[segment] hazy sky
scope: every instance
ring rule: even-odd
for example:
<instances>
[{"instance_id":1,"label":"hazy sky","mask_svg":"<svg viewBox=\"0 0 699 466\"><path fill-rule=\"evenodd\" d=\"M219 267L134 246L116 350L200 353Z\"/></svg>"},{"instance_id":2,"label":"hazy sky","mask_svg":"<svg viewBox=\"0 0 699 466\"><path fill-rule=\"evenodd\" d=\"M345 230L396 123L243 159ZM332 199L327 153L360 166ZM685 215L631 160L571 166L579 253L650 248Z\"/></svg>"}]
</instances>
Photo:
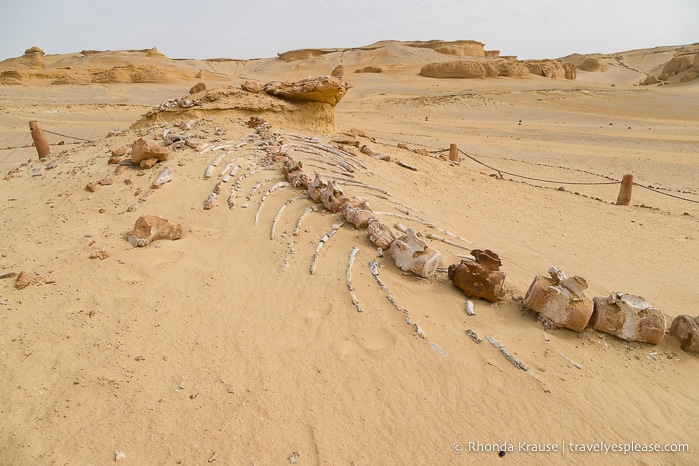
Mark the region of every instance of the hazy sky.
<instances>
[{"instance_id":1,"label":"hazy sky","mask_svg":"<svg viewBox=\"0 0 699 466\"><path fill-rule=\"evenodd\" d=\"M469 39L485 42L487 50L500 50L503 55L516 55L522 58L556 58L575 53L609 53L665 45L678 45L699 42L699 0L504 0L500 1L444 0L304 0L259 0L255 1L193 0L31 0L0 0L0 60L21 55L31 46L38 46L48 54L78 52L84 49L109 50L156 48L170 58L272 58L279 52L302 48L334 48L363 46L381 40L446 40Z\"/></svg>"}]
</instances>

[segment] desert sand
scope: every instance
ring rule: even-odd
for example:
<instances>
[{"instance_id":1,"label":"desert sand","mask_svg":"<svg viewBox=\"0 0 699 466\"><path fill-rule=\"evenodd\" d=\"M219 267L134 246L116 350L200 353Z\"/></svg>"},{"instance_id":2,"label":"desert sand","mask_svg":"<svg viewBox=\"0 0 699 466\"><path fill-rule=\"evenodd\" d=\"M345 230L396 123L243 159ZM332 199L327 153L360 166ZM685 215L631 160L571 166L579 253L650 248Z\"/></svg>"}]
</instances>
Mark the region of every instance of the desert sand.
<instances>
[{"instance_id":1,"label":"desert sand","mask_svg":"<svg viewBox=\"0 0 699 466\"><path fill-rule=\"evenodd\" d=\"M314 464L594 464L696 464L699 434L699 356L686 353L669 333L658 345L627 341L592 330L543 329L535 313L522 307L522 299L535 276L554 266L587 279L589 298L617 291L643 296L666 315L668 329L674 316L699 312L699 79L687 80L691 65L648 86L673 58L696 55L697 46L661 47L609 55L564 57L559 63L577 63L576 80L533 75L471 79L428 78L419 74L424 64L454 60L482 60L389 41L358 49L318 49L258 60L171 60L154 50L79 53L46 57L35 52L0 63L0 204L2 228L0 279L0 463L5 464ZM363 231L345 223L318 253L315 274L308 272L319 241L342 217L319 209L305 217L297 236L292 232L311 200L303 197L287 204L270 239L270 228L282 205L302 192L291 185L265 195L283 176L279 162L241 179L263 163L265 148L248 118L257 114L270 123L276 147L303 162L305 171L372 186L342 185L347 195L365 198L382 222L415 228L442 257L437 275L424 279L398 269L389 255L380 256ZM327 75L341 62L349 91L335 107L319 103L301 112L243 103L237 92L243 82L291 81ZM476 316L466 315L466 296L447 279L446 268L474 248L495 250L502 260L506 290L496 304L474 299ZM138 137L163 146L163 130L180 133L184 123L206 148L169 147L169 159L148 170L107 163L122 148L124 161ZM382 162L346 145L356 170L348 176L330 158L298 148L307 137L329 146L334 138L350 139L392 158ZM158 215L183 226L183 237L134 248L126 239L140 215ZM570 444L687 444L690 452L574 452ZM164 101L202 98L232 88L233 106L156 109ZM630 206L616 206L619 184L570 185L618 180L625 174L674 198L635 185ZM27 127L33 119L41 124L53 154L39 161ZM241 167L209 210L202 208L230 162ZM367 264L378 259L380 278L423 335L387 300ZM492 335L530 370L518 370L484 339ZM174 169L173 180L147 195L164 164ZM346 284L349 254L359 247L351 273L359 314ZM445 158L453 142L465 153L457 164ZM31 285L17 290L13 274L25 271ZM552 452L521 451L523 443L558 449ZM448 237L461 247L426 238L427 233ZM224 153L211 178L204 178L206 168ZM187 94L198 81L206 84L206 92ZM470 329L484 340L478 345L464 333ZM382 72L354 72L371 65ZM398 148L399 142L427 154Z\"/></svg>"}]
</instances>

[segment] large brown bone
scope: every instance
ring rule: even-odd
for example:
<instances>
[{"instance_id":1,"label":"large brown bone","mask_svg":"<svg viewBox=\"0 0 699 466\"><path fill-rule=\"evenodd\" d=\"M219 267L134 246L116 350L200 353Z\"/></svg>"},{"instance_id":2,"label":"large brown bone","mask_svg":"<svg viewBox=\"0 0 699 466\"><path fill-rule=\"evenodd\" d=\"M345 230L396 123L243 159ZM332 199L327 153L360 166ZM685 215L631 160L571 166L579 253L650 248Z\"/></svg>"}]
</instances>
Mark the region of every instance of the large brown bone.
<instances>
[{"instance_id":1,"label":"large brown bone","mask_svg":"<svg viewBox=\"0 0 699 466\"><path fill-rule=\"evenodd\" d=\"M496 302L502 290L505 278L505 273L499 270L501 262L497 254L489 250L476 250L470 251L475 260L463 260L458 264L451 265L448 269L448 276L455 286L463 291L469 298L479 298L491 302Z\"/></svg>"},{"instance_id":2,"label":"large brown bone","mask_svg":"<svg viewBox=\"0 0 699 466\"><path fill-rule=\"evenodd\" d=\"M346 202L343 207L342 214L346 221L352 224L357 228L361 228L362 229L367 228L371 220L375 218L373 213L366 203L363 203L358 206L354 206L351 202Z\"/></svg>"},{"instance_id":3,"label":"large brown bone","mask_svg":"<svg viewBox=\"0 0 699 466\"><path fill-rule=\"evenodd\" d=\"M659 343L665 334L666 326L665 318L662 312L652 307L652 304L641 297L623 293L613 292L608 298L594 297L594 311L590 323L593 329L599 331L611 334L626 341L637 341L655 344Z\"/></svg>"},{"instance_id":4,"label":"large brown bone","mask_svg":"<svg viewBox=\"0 0 699 466\"><path fill-rule=\"evenodd\" d=\"M334 213L342 211L344 204L351 202L336 182L331 180L326 186L321 186L318 191L321 202L327 210Z\"/></svg>"},{"instance_id":5,"label":"large brown bone","mask_svg":"<svg viewBox=\"0 0 699 466\"><path fill-rule=\"evenodd\" d=\"M669 333L674 336L679 340L682 350L688 353L699 353L699 316L678 315L672 322Z\"/></svg>"},{"instance_id":6,"label":"large brown bone","mask_svg":"<svg viewBox=\"0 0 699 466\"><path fill-rule=\"evenodd\" d=\"M128 235L128 241L135 247L142 247L147 245L151 242L156 240L163 239L175 240L181 238L182 234L182 225L171 222L164 218L157 216L148 215L139 217L135 223L133 230Z\"/></svg>"},{"instance_id":7,"label":"large brown bone","mask_svg":"<svg viewBox=\"0 0 699 466\"><path fill-rule=\"evenodd\" d=\"M583 331L590 319L594 308L593 301L589 298L585 297L583 292L588 286L586 281L582 278L577 276L566 278L564 272L554 267L549 270L550 278L538 274L533 281L524 299L524 305L551 321L558 326L568 328L577 332Z\"/></svg>"},{"instance_id":8,"label":"large brown bone","mask_svg":"<svg viewBox=\"0 0 699 466\"><path fill-rule=\"evenodd\" d=\"M302 170L302 162L286 158L284 162L283 170L285 179L295 187L304 189L308 188L309 178Z\"/></svg>"},{"instance_id":9,"label":"large brown bone","mask_svg":"<svg viewBox=\"0 0 699 466\"><path fill-rule=\"evenodd\" d=\"M316 172L315 174L315 178L311 181L307 185L309 193L309 197L316 203L321 203L321 198L320 194L320 190L327 187L327 182L320 174Z\"/></svg>"},{"instance_id":10,"label":"large brown bone","mask_svg":"<svg viewBox=\"0 0 699 466\"><path fill-rule=\"evenodd\" d=\"M388 250L395 239L395 237L389 226L386 225L374 218L368 222L367 230L371 243L384 250Z\"/></svg>"},{"instance_id":11,"label":"large brown bone","mask_svg":"<svg viewBox=\"0 0 699 466\"><path fill-rule=\"evenodd\" d=\"M393 241L388 251L394 259L397 265L401 270L410 271L421 277L428 277L436 273L441 255L440 252L432 248L417 237L416 233L413 229L408 228L405 235Z\"/></svg>"}]
</instances>

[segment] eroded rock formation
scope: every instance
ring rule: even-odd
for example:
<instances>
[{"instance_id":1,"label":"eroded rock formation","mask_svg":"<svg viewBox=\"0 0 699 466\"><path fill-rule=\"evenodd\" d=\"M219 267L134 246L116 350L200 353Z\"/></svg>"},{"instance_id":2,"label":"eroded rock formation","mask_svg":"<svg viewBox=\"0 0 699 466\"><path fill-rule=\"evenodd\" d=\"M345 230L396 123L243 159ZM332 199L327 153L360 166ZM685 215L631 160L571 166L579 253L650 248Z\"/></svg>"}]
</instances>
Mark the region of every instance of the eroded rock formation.
<instances>
[{"instance_id":1,"label":"eroded rock formation","mask_svg":"<svg viewBox=\"0 0 699 466\"><path fill-rule=\"evenodd\" d=\"M24 54L19 61L21 64L26 66L31 69L42 69L45 67L44 62L44 58L45 52L38 47L34 46L26 50Z\"/></svg>"},{"instance_id":2,"label":"eroded rock formation","mask_svg":"<svg viewBox=\"0 0 699 466\"><path fill-rule=\"evenodd\" d=\"M161 162L168 159L168 152L166 148L147 141L142 138L140 138L133 143L131 153L131 160L134 165L139 165L143 162L150 159L155 159Z\"/></svg>"},{"instance_id":3,"label":"eroded rock formation","mask_svg":"<svg viewBox=\"0 0 699 466\"><path fill-rule=\"evenodd\" d=\"M293 82L269 82L262 87L262 90L268 94L290 100L301 101L311 101L327 103L333 106L337 105L351 86L334 77L320 77L304 79Z\"/></svg>"},{"instance_id":4,"label":"eroded rock formation","mask_svg":"<svg viewBox=\"0 0 699 466\"><path fill-rule=\"evenodd\" d=\"M566 71L563 65L558 60L530 60L523 62L529 70L530 74L556 79L572 79L566 77Z\"/></svg>"},{"instance_id":5,"label":"eroded rock formation","mask_svg":"<svg viewBox=\"0 0 699 466\"><path fill-rule=\"evenodd\" d=\"M427 64L421 68L420 74L427 77L440 78L477 79L502 76L507 77L522 77L529 74L529 69L523 64L517 61L501 59L502 60L462 60Z\"/></svg>"}]
</instances>

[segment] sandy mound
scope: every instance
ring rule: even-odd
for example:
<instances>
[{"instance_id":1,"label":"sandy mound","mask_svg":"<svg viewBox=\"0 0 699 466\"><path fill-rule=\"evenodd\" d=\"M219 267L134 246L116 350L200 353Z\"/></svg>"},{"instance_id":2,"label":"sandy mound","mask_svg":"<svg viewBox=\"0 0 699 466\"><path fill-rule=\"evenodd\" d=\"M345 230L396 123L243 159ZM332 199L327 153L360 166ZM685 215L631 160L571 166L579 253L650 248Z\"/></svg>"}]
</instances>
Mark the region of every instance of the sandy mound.
<instances>
[{"instance_id":1,"label":"sandy mound","mask_svg":"<svg viewBox=\"0 0 699 466\"><path fill-rule=\"evenodd\" d=\"M699 68L697 64L697 52L699 52L699 44L690 46L660 47L649 49L635 50L606 55L600 54L585 55L575 54L560 59L563 64L575 64L579 71L594 73L609 74L608 78L599 78L598 82L606 81L611 83L613 75L617 83L632 84L637 85L662 83L668 85L682 84L694 80L698 76Z\"/></svg>"},{"instance_id":2,"label":"sandy mound","mask_svg":"<svg viewBox=\"0 0 699 466\"><path fill-rule=\"evenodd\" d=\"M439 53L449 55L474 57L481 58L494 55L496 52L485 52L483 43L471 40L451 41L446 41L434 40L422 42L417 41L409 42L405 42L404 44L411 47L428 48L434 50Z\"/></svg>"},{"instance_id":3,"label":"sandy mound","mask_svg":"<svg viewBox=\"0 0 699 466\"><path fill-rule=\"evenodd\" d=\"M239 88L228 87L212 89L192 96L186 96L165 102L155 109L147 113L134 127L141 127L163 122L170 122L182 119L197 119L214 117L234 119L238 121L246 120L252 116L259 117L275 125L284 124L287 128L306 129L313 128L324 131L334 129L334 105L325 102L311 101L292 101L273 97L264 92L258 93L247 92Z\"/></svg>"},{"instance_id":4,"label":"sandy mound","mask_svg":"<svg viewBox=\"0 0 699 466\"><path fill-rule=\"evenodd\" d=\"M139 50L117 51L105 51L85 50L77 54L70 54L47 56L37 46L26 51L24 56L0 62L0 83L11 84L14 79L25 83L66 85L71 84L140 83L161 84L176 83L205 78L215 83L227 80L196 61L182 60L172 60L166 57L155 48Z\"/></svg>"},{"instance_id":5,"label":"sandy mound","mask_svg":"<svg viewBox=\"0 0 699 466\"><path fill-rule=\"evenodd\" d=\"M530 73L529 68L524 64L516 61L506 60L494 60L490 59L482 61L456 61L428 64L421 68L420 74L427 77L438 78L446 78L479 79L489 77L524 77ZM543 76L543 69L540 74ZM556 74L550 77L556 77ZM541 66L537 69L541 70Z\"/></svg>"}]
</instances>

